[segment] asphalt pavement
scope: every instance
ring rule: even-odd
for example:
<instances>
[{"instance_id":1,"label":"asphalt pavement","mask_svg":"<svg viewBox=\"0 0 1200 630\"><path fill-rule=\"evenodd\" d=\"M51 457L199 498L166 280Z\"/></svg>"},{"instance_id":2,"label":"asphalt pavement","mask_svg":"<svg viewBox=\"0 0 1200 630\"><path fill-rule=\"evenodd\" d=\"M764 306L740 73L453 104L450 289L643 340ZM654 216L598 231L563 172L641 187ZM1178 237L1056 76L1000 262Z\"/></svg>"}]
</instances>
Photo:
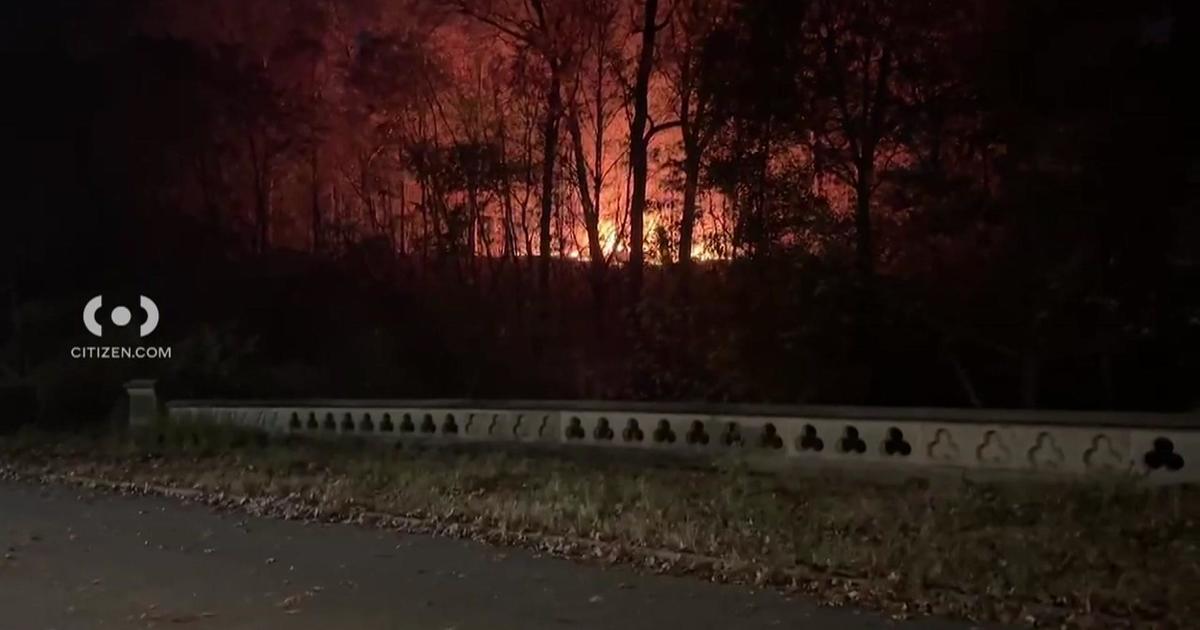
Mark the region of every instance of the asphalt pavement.
<instances>
[{"instance_id":1,"label":"asphalt pavement","mask_svg":"<svg viewBox=\"0 0 1200 630\"><path fill-rule=\"evenodd\" d=\"M498 548L471 541L399 533L358 526L308 523L247 516L165 498L117 495L65 486L0 481L0 630L123 628L258 629L534 630L539 629L694 630L922 628L966 628L970 625L931 619L897 623L875 613L847 608L823 608L804 598L687 578L651 575L625 568L584 565L523 550Z\"/></svg>"}]
</instances>

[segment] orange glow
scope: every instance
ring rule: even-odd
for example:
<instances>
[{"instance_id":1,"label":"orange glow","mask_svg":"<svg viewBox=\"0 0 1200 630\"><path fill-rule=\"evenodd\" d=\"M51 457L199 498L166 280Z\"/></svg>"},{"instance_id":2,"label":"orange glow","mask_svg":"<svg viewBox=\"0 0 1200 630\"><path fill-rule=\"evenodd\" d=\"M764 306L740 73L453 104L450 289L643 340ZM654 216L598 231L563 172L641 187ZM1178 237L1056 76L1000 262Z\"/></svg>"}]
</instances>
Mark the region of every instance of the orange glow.
<instances>
[{"instance_id":1,"label":"orange glow","mask_svg":"<svg viewBox=\"0 0 1200 630\"><path fill-rule=\"evenodd\" d=\"M598 228L602 251L611 259L622 262L628 257L629 249L626 238L622 238L619 226L609 218L601 218ZM723 258L706 243L700 242L694 242L692 248L692 259L699 261L714 261ZM566 257L573 260L589 260L586 242L586 234L581 233L579 240L581 247L573 247L566 251ZM655 233L659 222L657 215L647 214L645 221L646 235L651 235ZM657 264L659 259L653 256L647 256L646 264Z\"/></svg>"},{"instance_id":2,"label":"orange glow","mask_svg":"<svg viewBox=\"0 0 1200 630\"><path fill-rule=\"evenodd\" d=\"M620 242L618 226L611 219L601 219L599 226L599 231L602 251L611 256L616 251L627 251L627 248Z\"/></svg>"}]
</instances>

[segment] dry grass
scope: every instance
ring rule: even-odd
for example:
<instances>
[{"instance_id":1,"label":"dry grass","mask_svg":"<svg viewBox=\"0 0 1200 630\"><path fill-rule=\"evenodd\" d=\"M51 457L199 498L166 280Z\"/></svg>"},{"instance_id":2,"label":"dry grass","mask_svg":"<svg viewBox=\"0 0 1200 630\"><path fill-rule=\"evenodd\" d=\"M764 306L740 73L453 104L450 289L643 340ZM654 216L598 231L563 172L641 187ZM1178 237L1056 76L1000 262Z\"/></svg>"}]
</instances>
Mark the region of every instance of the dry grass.
<instances>
[{"instance_id":1,"label":"dry grass","mask_svg":"<svg viewBox=\"0 0 1200 630\"><path fill-rule=\"evenodd\" d=\"M580 462L552 456L349 449L317 444L268 445L242 433L211 431L198 434L171 428L149 440L61 440L50 446L38 439L0 441L0 452L15 470L164 485L249 497L283 498L309 515L337 518L375 512L497 534L491 538L513 543L543 534L591 540L609 549L670 551L715 560L701 572L716 578L750 579L809 590L833 603L860 602L898 613L941 612L979 619L1101 627L1116 625L1195 626L1200 612L1200 506L1194 487L1146 488L1117 482L1065 484L880 484L831 476L790 479L751 473L737 466L702 469L654 467L615 461Z\"/></svg>"}]
</instances>

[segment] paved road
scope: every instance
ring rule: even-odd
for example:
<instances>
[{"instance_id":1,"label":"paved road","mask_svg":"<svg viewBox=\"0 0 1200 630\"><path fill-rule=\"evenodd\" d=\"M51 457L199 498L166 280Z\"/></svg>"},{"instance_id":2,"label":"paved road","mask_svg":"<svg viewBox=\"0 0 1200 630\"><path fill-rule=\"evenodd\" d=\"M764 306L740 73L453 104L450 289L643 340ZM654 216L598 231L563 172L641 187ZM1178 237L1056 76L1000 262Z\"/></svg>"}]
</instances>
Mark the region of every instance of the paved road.
<instances>
[{"instance_id":1,"label":"paved road","mask_svg":"<svg viewBox=\"0 0 1200 630\"><path fill-rule=\"evenodd\" d=\"M674 628L736 630L763 628L835 628L851 630L894 627L898 625L870 613L841 609L826 609L771 593L686 579L638 574L627 569L584 566L519 550L502 550L473 542L380 531L355 526L308 524L213 512L207 508L157 498L116 496L57 486L40 486L0 481L0 600L0 629L164 628L278 629L521 630L580 628L632 630ZM958 628L967 626L925 620L904 627Z\"/></svg>"}]
</instances>

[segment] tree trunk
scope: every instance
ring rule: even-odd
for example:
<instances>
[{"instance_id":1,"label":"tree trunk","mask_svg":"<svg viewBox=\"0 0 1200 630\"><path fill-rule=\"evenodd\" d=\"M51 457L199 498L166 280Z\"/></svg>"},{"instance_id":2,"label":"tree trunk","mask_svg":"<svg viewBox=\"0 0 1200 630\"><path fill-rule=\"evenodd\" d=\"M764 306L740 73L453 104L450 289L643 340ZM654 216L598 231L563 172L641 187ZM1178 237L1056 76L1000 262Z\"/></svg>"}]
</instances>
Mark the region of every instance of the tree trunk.
<instances>
[{"instance_id":1,"label":"tree trunk","mask_svg":"<svg viewBox=\"0 0 1200 630\"><path fill-rule=\"evenodd\" d=\"M467 191L468 201L467 234L467 256L471 261L473 265L477 251L477 232L479 228L479 209L478 192L473 182L469 183Z\"/></svg>"},{"instance_id":2,"label":"tree trunk","mask_svg":"<svg viewBox=\"0 0 1200 630\"><path fill-rule=\"evenodd\" d=\"M684 160L683 164L684 176L684 186L680 227L678 260L682 287L685 293L689 288L697 197L700 160L699 144L692 112L694 82L693 77L693 50L688 37L688 43L682 52L683 58L680 69L680 93L679 112L680 130L683 142Z\"/></svg>"},{"instance_id":3,"label":"tree trunk","mask_svg":"<svg viewBox=\"0 0 1200 630\"><path fill-rule=\"evenodd\" d=\"M588 243L590 279L599 317L602 317L603 289L603 280L605 260L599 233L599 198L593 199L589 186L588 169L584 153L581 130L576 109L572 105L571 112L567 119L572 143L575 167L575 177L581 203Z\"/></svg>"},{"instance_id":4,"label":"tree trunk","mask_svg":"<svg viewBox=\"0 0 1200 630\"><path fill-rule=\"evenodd\" d=\"M877 378L877 361L879 353L875 320L879 313L875 302L871 224L871 191L873 187L873 151L866 152L867 158L859 160L855 185L856 194L855 217L855 267L859 283L855 321L855 339L856 353L864 363L867 373L867 391L868 401L874 394L874 384Z\"/></svg>"},{"instance_id":5,"label":"tree trunk","mask_svg":"<svg viewBox=\"0 0 1200 630\"><path fill-rule=\"evenodd\" d=\"M258 253L263 253L269 248L270 240L269 228L270 202L270 166L266 153L266 147L259 147L254 136L253 132L248 132L247 139L251 163L254 194L255 248Z\"/></svg>"},{"instance_id":6,"label":"tree trunk","mask_svg":"<svg viewBox=\"0 0 1200 630\"><path fill-rule=\"evenodd\" d=\"M503 256L506 261L511 261L516 254L516 233L510 183L505 181L506 191L503 198L504 222L503 235L504 233Z\"/></svg>"},{"instance_id":7,"label":"tree trunk","mask_svg":"<svg viewBox=\"0 0 1200 630\"><path fill-rule=\"evenodd\" d=\"M694 148L688 149L685 142L684 179L684 184L680 230L679 251L679 262L682 274L686 282L689 275L692 261L692 253L696 215L699 180L700 160L698 149Z\"/></svg>"},{"instance_id":8,"label":"tree trunk","mask_svg":"<svg viewBox=\"0 0 1200 630\"><path fill-rule=\"evenodd\" d=\"M499 151L501 158L500 170L502 174L501 183L503 190L501 199L503 211L503 257L505 261L511 261L516 254L516 232L514 223L513 188L507 157L508 153L505 132L505 127L501 124L499 136Z\"/></svg>"},{"instance_id":9,"label":"tree trunk","mask_svg":"<svg viewBox=\"0 0 1200 630\"><path fill-rule=\"evenodd\" d=\"M381 199L381 204L384 214L387 232L387 238L390 248L390 253L393 257L397 251L397 242L395 226L395 218L393 210L393 205L390 191L385 188L380 191Z\"/></svg>"},{"instance_id":10,"label":"tree trunk","mask_svg":"<svg viewBox=\"0 0 1200 630\"><path fill-rule=\"evenodd\" d=\"M322 213L320 205L320 185L318 159L318 153L315 145L310 151L309 161L310 170L311 236L313 253L319 253L323 250L322 233Z\"/></svg>"},{"instance_id":11,"label":"tree trunk","mask_svg":"<svg viewBox=\"0 0 1200 630\"><path fill-rule=\"evenodd\" d=\"M561 102L559 69L556 64L551 64L551 80L547 95L547 107L544 125L541 209L539 240L539 289L544 299L548 299L550 266L552 217L553 213L554 171L558 148L558 124L560 116Z\"/></svg>"},{"instance_id":12,"label":"tree trunk","mask_svg":"<svg viewBox=\"0 0 1200 630\"><path fill-rule=\"evenodd\" d=\"M753 251L753 256L760 259L765 258L769 252L771 240L769 221L769 185L771 146L771 127L769 119L766 124L765 132L761 137L761 146L759 151L758 170L755 186L753 210L754 230L752 235Z\"/></svg>"},{"instance_id":13,"label":"tree trunk","mask_svg":"<svg viewBox=\"0 0 1200 630\"><path fill-rule=\"evenodd\" d=\"M421 267L423 271L428 259L428 251L430 240L430 214L428 205L429 195L428 187L424 176L420 176L418 182L420 193L421 236L420 255Z\"/></svg>"},{"instance_id":14,"label":"tree trunk","mask_svg":"<svg viewBox=\"0 0 1200 630\"><path fill-rule=\"evenodd\" d=\"M403 257L407 255L408 244L407 241L407 209L406 182L402 178L399 184L399 231L398 254Z\"/></svg>"},{"instance_id":15,"label":"tree trunk","mask_svg":"<svg viewBox=\"0 0 1200 630\"><path fill-rule=\"evenodd\" d=\"M632 187L630 211L630 291L634 304L640 299L643 279L644 255L644 216L646 205L646 190L648 174L648 139L646 131L649 113L648 92L654 52L658 0L645 0L642 30L642 39L634 89L634 109L630 132L630 159L632 175Z\"/></svg>"},{"instance_id":16,"label":"tree trunk","mask_svg":"<svg viewBox=\"0 0 1200 630\"><path fill-rule=\"evenodd\" d=\"M860 159L857 167L856 190L855 225L856 247L856 269L864 288L868 288L872 282L874 271L874 261L872 247L871 205L871 192L874 186L874 158L873 154Z\"/></svg>"}]
</instances>

